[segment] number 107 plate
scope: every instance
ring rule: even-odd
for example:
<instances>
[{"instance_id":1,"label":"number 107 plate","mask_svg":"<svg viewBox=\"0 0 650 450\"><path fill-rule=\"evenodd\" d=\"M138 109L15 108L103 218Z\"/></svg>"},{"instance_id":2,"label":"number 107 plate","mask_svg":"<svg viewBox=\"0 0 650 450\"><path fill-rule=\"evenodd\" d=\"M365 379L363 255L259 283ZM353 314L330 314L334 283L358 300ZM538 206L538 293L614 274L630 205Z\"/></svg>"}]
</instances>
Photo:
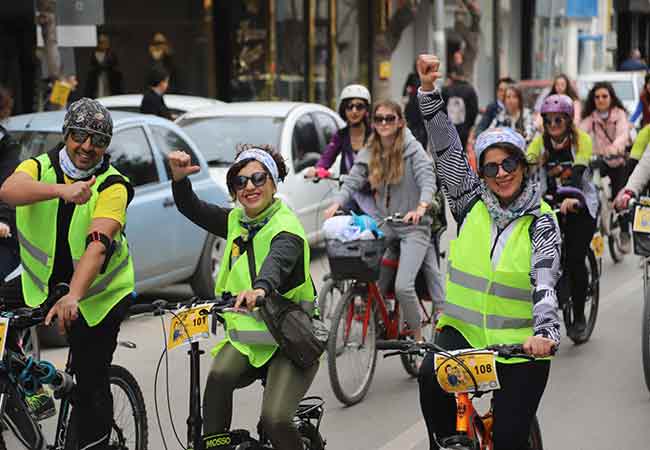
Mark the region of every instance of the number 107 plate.
<instances>
[{"instance_id":1,"label":"number 107 plate","mask_svg":"<svg viewBox=\"0 0 650 450\"><path fill-rule=\"evenodd\" d=\"M495 354L490 351L479 351L472 349L449 352L448 353L455 355L455 359L450 358L449 355L435 353L435 367L437 379L442 389L450 393L462 393L475 392L477 386L479 392L493 391L500 389L500 385L496 371L496 361Z\"/></svg>"}]
</instances>

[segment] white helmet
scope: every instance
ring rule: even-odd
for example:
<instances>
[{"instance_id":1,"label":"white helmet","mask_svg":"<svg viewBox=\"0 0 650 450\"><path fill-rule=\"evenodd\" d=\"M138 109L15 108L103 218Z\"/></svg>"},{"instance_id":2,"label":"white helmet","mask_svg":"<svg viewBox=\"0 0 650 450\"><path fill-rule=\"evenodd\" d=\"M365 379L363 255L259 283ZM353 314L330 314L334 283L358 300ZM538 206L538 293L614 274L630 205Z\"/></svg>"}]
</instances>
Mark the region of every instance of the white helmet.
<instances>
[{"instance_id":1,"label":"white helmet","mask_svg":"<svg viewBox=\"0 0 650 450\"><path fill-rule=\"evenodd\" d=\"M339 102L339 108L341 107L344 101L348 99L357 98L365 100L370 106L371 102L371 95L369 91L365 86L358 84L352 84L345 87L341 92Z\"/></svg>"}]
</instances>

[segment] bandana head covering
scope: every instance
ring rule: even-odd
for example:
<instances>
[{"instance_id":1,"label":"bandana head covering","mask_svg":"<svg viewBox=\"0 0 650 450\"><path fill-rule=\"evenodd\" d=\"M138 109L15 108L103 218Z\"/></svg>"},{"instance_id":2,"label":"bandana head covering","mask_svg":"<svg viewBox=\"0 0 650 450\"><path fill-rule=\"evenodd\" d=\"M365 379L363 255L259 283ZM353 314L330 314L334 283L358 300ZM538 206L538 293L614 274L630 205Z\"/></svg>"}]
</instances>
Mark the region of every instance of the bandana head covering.
<instances>
[{"instance_id":1,"label":"bandana head covering","mask_svg":"<svg viewBox=\"0 0 650 450\"><path fill-rule=\"evenodd\" d=\"M70 105L65 116L63 126L63 136L67 135L68 129L72 128L105 135L112 138L113 122L110 113L101 103L96 100L85 98L81 98Z\"/></svg>"},{"instance_id":2,"label":"bandana head covering","mask_svg":"<svg viewBox=\"0 0 650 450\"><path fill-rule=\"evenodd\" d=\"M246 150L245 150L239 154L233 164L233 167L239 163L246 160L253 160L257 161L263 165L271 176L276 187L280 181L278 166L272 156L267 152L259 148L251 148ZM230 180L232 166L226 178Z\"/></svg>"}]
</instances>

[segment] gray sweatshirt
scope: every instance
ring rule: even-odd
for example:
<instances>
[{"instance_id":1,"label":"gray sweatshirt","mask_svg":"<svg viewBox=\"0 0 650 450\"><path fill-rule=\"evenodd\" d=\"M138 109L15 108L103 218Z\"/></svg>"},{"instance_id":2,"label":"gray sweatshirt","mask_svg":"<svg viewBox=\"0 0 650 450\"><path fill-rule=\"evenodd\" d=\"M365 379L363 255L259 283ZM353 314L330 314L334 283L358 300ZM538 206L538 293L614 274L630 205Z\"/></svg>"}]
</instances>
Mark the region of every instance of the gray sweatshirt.
<instances>
[{"instance_id":1,"label":"gray sweatshirt","mask_svg":"<svg viewBox=\"0 0 650 450\"><path fill-rule=\"evenodd\" d=\"M435 177L432 159L413 135L409 129L405 127L405 137L404 141L405 147L403 152L404 162L404 174L398 183L390 185L384 184L376 190L375 199L380 215L386 216L398 213L404 215L408 212L416 209L420 202L431 204L435 189ZM368 166L371 154L368 148L364 148L358 154L348 175L342 176L342 185L340 190L334 197L334 201L342 205L350 201L353 192L359 192L368 186ZM431 218L426 215L422 218L421 223L429 224Z\"/></svg>"}]
</instances>

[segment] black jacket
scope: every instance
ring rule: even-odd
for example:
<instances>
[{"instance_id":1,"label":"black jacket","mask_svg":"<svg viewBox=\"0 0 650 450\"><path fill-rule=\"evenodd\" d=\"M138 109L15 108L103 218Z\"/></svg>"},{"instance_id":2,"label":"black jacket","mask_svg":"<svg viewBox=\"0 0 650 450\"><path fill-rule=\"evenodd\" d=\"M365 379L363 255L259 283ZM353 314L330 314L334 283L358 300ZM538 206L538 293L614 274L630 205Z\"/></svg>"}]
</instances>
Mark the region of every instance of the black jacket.
<instances>
[{"instance_id":1,"label":"black jacket","mask_svg":"<svg viewBox=\"0 0 650 450\"><path fill-rule=\"evenodd\" d=\"M140 112L144 114L151 114L159 116L167 119L172 120L172 116L165 103L163 96L158 94L150 88L145 90L142 101L140 107Z\"/></svg>"},{"instance_id":2,"label":"black jacket","mask_svg":"<svg viewBox=\"0 0 650 450\"><path fill-rule=\"evenodd\" d=\"M469 82L462 80L454 80L451 85L444 87L441 92L447 111L447 115L456 128L463 146L465 148L469 135L470 131L473 126L479 111L477 93Z\"/></svg>"},{"instance_id":3,"label":"black jacket","mask_svg":"<svg viewBox=\"0 0 650 450\"><path fill-rule=\"evenodd\" d=\"M14 140L6 129L0 125L0 186L12 174L19 163L19 154L20 148L17 142ZM18 250L17 234L15 212L15 208L5 203L0 201L0 221L10 225L12 237L5 239L0 239L0 245L8 245Z\"/></svg>"}]
</instances>

